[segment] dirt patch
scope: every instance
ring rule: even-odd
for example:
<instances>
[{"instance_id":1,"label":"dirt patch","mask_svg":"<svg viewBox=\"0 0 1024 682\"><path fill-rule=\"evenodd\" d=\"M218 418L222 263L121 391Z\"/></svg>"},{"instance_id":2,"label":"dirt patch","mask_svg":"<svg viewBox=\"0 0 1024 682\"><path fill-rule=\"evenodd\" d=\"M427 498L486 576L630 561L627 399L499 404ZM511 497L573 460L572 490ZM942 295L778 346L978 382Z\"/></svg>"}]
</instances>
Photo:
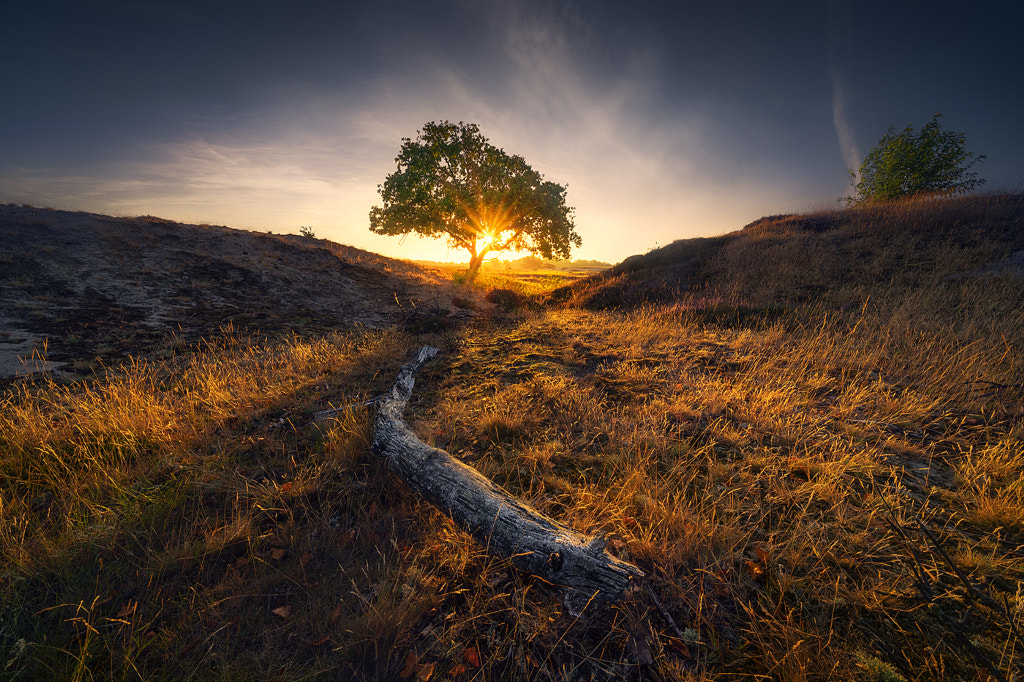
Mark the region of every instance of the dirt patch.
<instances>
[{"instance_id":1,"label":"dirt patch","mask_svg":"<svg viewBox=\"0 0 1024 682\"><path fill-rule=\"evenodd\" d=\"M0 205L0 380L42 369L85 372L166 346L171 338L177 346L213 336L226 329L269 335L284 333L314 333L342 328L380 328L427 320L439 327L464 314L451 300L472 300L482 307L478 292L454 285L441 271L385 257L322 239L237 230L221 226L181 224L153 217L124 218L15 205Z\"/></svg>"}]
</instances>

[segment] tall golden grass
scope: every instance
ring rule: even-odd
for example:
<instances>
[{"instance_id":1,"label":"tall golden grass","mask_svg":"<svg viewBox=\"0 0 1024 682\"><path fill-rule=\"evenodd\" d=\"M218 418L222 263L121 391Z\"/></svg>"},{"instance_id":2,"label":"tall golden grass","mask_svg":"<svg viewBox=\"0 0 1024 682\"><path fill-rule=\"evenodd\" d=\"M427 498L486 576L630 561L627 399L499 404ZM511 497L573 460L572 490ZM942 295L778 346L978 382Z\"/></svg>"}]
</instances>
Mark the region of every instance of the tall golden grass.
<instances>
[{"instance_id":1,"label":"tall golden grass","mask_svg":"<svg viewBox=\"0 0 1024 682\"><path fill-rule=\"evenodd\" d=\"M364 332L270 342L231 334L161 359L137 359L88 380L67 385L45 378L14 385L0 399L0 670L10 679L411 679L498 680L652 679L908 680L1017 679L1024 669L1024 428L1021 421L1021 284L1007 277L945 278L1006 254L1020 221L1000 202L867 207L822 218L773 218L699 248L705 280L656 304L628 306L621 295L667 284L671 263L614 273L559 297L584 304L597 289L620 310L527 305L541 287L505 279L481 284L506 291L507 314L439 334ZM555 590L491 557L438 511L417 500L369 454L373 398L389 387L399 367L422 342L443 350L421 373L405 418L421 437L473 465L524 501L585 533L605 533L611 550L638 564L650 578L634 598L576 619L567 614ZM980 231L974 238L937 243L936 216ZM983 245L987 211L1001 248Z\"/></svg>"}]
</instances>

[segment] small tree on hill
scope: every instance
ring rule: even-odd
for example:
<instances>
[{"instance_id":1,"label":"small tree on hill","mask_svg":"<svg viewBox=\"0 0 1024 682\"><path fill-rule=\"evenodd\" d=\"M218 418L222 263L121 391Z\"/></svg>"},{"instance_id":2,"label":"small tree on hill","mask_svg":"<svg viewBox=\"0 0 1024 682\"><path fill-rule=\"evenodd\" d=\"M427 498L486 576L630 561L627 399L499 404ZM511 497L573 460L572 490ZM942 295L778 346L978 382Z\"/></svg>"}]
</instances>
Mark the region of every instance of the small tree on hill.
<instances>
[{"instance_id":1,"label":"small tree on hill","mask_svg":"<svg viewBox=\"0 0 1024 682\"><path fill-rule=\"evenodd\" d=\"M544 179L519 156L510 155L490 144L474 123L426 123L415 140L405 138L396 162L398 167L378 188L384 204L370 209L370 231L385 235L404 235L411 232L424 237L445 237L452 247L466 249L470 253L469 278L474 277L487 254L511 249L526 250L546 258L569 259L571 246L581 246L581 239L574 229L572 208L565 204L566 187Z\"/></svg>"},{"instance_id":2,"label":"small tree on hill","mask_svg":"<svg viewBox=\"0 0 1024 682\"><path fill-rule=\"evenodd\" d=\"M865 158L860 169L861 180L854 187L857 194L846 201L884 201L902 197L922 195L952 195L971 191L985 182L970 168L987 157L965 151L965 134L943 130L938 122L943 114L937 113L919 132L909 125L898 134L892 126Z\"/></svg>"}]
</instances>

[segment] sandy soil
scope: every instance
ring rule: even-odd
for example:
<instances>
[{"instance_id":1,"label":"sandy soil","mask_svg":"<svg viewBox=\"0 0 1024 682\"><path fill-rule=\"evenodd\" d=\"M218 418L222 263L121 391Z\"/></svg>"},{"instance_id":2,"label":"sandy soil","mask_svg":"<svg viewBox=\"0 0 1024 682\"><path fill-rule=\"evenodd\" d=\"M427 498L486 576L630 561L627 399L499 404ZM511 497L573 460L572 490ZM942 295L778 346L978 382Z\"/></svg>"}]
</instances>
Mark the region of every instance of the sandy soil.
<instances>
[{"instance_id":1,"label":"sandy soil","mask_svg":"<svg viewBox=\"0 0 1024 682\"><path fill-rule=\"evenodd\" d=\"M438 270L388 258L324 240L291 235L275 235L216 226L180 224L153 217L123 218L14 205L0 205L0 379L46 369L85 373L135 355L209 338L226 328L269 335L285 332L308 333L353 327L442 326L467 314L466 301L481 310L484 306L475 292L457 287Z\"/></svg>"}]
</instances>

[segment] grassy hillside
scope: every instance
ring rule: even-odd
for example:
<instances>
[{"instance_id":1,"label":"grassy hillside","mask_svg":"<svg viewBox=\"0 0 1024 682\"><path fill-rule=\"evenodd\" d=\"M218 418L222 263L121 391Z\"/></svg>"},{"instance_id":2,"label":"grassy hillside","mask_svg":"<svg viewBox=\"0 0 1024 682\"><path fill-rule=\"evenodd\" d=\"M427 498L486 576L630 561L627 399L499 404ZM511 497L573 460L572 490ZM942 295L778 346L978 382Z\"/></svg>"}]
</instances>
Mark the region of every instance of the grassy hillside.
<instances>
[{"instance_id":1,"label":"grassy hillside","mask_svg":"<svg viewBox=\"0 0 1024 682\"><path fill-rule=\"evenodd\" d=\"M276 342L228 331L164 355L145 355L69 383L44 375L12 383L0 397L0 676L11 679L721 680L1010 680L1024 675L1024 387L1021 280L999 275L953 277L1023 249L1021 196L904 204L763 219L732 235L676 243L549 294L546 307L526 303L539 285L492 278L483 297L506 309L433 334L415 328L306 330ZM399 367L423 342L441 347L441 355L421 372L405 418L421 438L468 462L521 499L583 533L606 533L610 549L640 566L649 577L641 591L625 602L573 618L550 587L494 559L436 510L409 493L369 452L373 398L389 387Z\"/></svg>"},{"instance_id":2,"label":"grassy hillside","mask_svg":"<svg viewBox=\"0 0 1024 682\"><path fill-rule=\"evenodd\" d=\"M555 293L555 299L590 308L634 307L644 303L706 293L722 297L737 305L764 306L819 301L839 307L851 300L897 290L942 287L947 278L989 264L1024 248L1024 194L957 198L950 200L920 199L847 208L805 215L781 215L762 218L733 233L718 237L680 240L646 254L631 257L602 274Z\"/></svg>"},{"instance_id":3,"label":"grassy hillside","mask_svg":"<svg viewBox=\"0 0 1024 682\"><path fill-rule=\"evenodd\" d=\"M703 318L720 320L785 315L787 320L814 320L824 315L884 332L900 353L921 354L926 346L967 347L990 358L1006 381L1019 383L1021 368L1014 362L1024 351L1024 195L1012 194L945 199L922 199L854 207L805 215L769 216L722 237L681 240L644 255L631 257L605 273L554 291L549 299L555 304L595 309L629 310L652 304L670 304L699 311ZM1016 253L1016 265L993 266Z\"/></svg>"}]
</instances>

